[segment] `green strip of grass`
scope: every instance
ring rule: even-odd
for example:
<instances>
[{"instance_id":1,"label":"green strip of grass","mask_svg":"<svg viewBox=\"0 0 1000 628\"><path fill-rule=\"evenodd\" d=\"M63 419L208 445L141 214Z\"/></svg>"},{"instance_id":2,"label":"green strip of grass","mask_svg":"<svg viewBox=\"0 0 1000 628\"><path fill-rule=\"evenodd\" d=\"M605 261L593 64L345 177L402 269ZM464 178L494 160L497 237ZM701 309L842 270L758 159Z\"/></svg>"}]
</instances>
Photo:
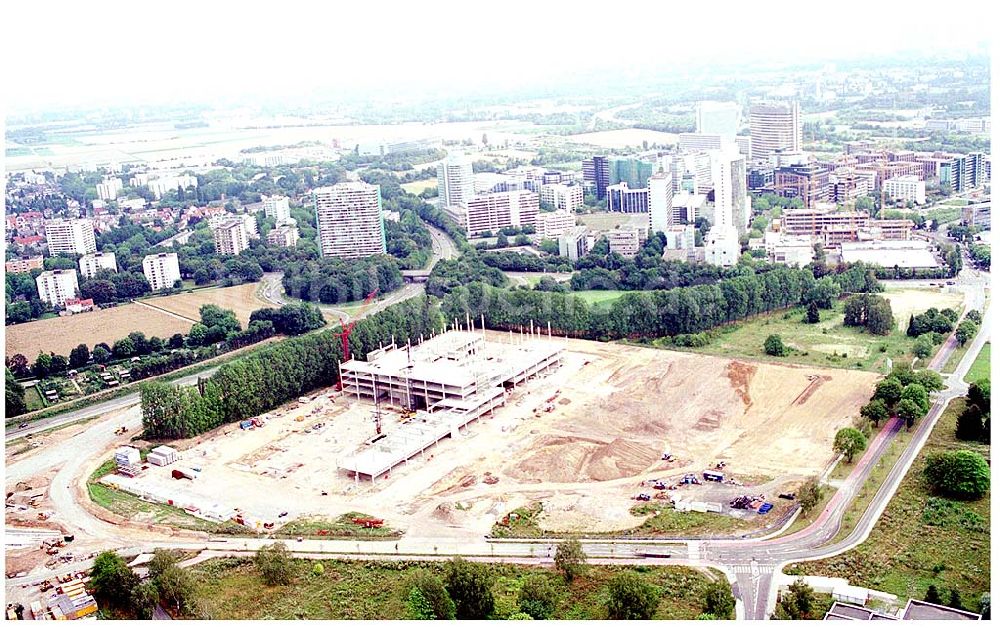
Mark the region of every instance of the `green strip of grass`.
<instances>
[{"instance_id":1,"label":"green strip of grass","mask_svg":"<svg viewBox=\"0 0 1000 628\"><path fill-rule=\"evenodd\" d=\"M972 383L984 379L990 379L990 361L991 347L990 343L986 343L973 363L965 378L966 383Z\"/></svg>"},{"instance_id":2,"label":"green strip of grass","mask_svg":"<svg viewBox=\"0 0 1000 628\"><path fill-rule=\"evenodd\" d=\"M343 515L334 520L312 517L300 518L289 522L276 531L272 536L281 537L304 537L320 539L347 539L374 540L400 538L401 532L386 526L369 528L353 522L354 518L372 519L372 515L356 512L351 512ZM318 534L323 530L328 534Z\"/></svg>"}]
</instances>

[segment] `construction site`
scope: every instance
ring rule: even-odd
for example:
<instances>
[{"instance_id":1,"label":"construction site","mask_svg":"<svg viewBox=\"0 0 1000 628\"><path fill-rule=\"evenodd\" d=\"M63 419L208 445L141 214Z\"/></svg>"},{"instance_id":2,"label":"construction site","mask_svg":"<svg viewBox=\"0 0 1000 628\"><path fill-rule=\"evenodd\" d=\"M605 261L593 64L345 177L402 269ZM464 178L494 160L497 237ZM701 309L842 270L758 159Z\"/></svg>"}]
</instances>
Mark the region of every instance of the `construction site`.
<instances>
[{"instance_id":1,"label":"construction site","mask_svg":"<svg viewBox=\"0 0 1000 628\"><path fill-rule=\"evenodd\" d=\"M453 537L458 530L479 537L514 508L542 503L539 525L553 531L615 531L638 526L645 518L629 513L639 495L667 495L674 507L746 517L773 518L769 504L833 462L832 442L837 429L852 424L878 378L874 373L747 361L548 336L547 330L530 329L523 334L479 331L468 325L409 346L390 345L341 365L343 387L321 390L253 420L227 425L188 441L176 441L163 466L144 464L134 476L111 474L103 481L148 500L169 503L207 520L234 520L262 533L299 518L333 518L349 512L369 513L404 533Z\"/></svg>"}]
</instances>

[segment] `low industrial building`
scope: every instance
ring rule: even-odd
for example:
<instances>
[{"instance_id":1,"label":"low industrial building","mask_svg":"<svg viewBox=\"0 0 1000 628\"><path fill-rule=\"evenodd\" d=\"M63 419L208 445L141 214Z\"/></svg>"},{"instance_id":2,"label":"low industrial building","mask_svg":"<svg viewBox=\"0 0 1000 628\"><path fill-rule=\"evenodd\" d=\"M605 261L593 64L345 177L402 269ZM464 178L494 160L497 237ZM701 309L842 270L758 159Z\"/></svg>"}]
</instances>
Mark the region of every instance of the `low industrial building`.
<instances>
[{"instance_id":1,"label":"low industrial building","mask_svg":"<svg viewBox=\"0 0 1000 628\"><path fill-rule=\"evenodd\" d=\"M541 336L540 330L532 330L528 337L511 335L511 343L488 342L480 332L453 330L414 345L398 346L394 344L369 353L365 361L351 359L339 365L344 394L375 401L379 413L378 405L385 402L418 412L403 425L340 464L341 468L357 477L364 476L373 480L395 466L422 452L446 436L453 436L468 423L504 405L509 390L560 367L563 359L563 344Z\"/></svg>"},{"instance_id":2,"label":"low industrial building","mask_svg":"<svg viewBox=\"0 0 1000 628\"><path fill-rule=\"evenodd\" d=\"M865 263L890 268L894 267L905 268L936 268L940 265L931 249L929 244L921 240L884 240L882 241L854 242L843 242L840 247L842 261L846 263Z\"/></svg>"}]
</instances>

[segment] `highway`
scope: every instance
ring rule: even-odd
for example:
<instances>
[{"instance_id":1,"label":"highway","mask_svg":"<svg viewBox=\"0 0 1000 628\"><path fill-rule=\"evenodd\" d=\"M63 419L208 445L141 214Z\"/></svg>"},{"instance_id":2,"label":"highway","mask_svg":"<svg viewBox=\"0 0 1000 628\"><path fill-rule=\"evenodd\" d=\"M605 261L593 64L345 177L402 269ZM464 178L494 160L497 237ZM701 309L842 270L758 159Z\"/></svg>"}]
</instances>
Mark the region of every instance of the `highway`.
<instances>
[{"instance_id":1,"label":"highway","mask_svg":"<svg viewBox=\"0 0 1000 628\"><path fill-rule=\"evenodd\" d=\"M914 436L855 526L843 539L833 541L840 531L842 516L901 428L899 420L886 422L815 522L792 534L772 538L717 540L666 539L657 541L601 539L583 540L584 549L594 562L704 566L720 568L728 575L738 602L738 618L765 619L774 607L777 593L776 576L786 564L823 558L844 552L865 541L949 402L967 393L967 385L962 380L991 334L991 317L984 316L983 324L954 373L945 379L946 389L934 395L931 412L914 427ZM6 467L8 482L30 478L51 469L58 470L49 491L58 518L76 538L74 555L111 547L127 554L162 547L218 552L224 555L255 550L270 539L209 538L199 533L178 532L167 534L134 526L120 526L97 519L85 506L85 478L117 440L113 429L120 425L137 426L141 423L137 406L127 407L126 398L117 401L116 412L91 424L73 439L72 446L44 448ZM357 558L398 557L445 560L454 555L548 564L554 541L529 539L497 543L456 529L453 537L431 538L409 535L395 541L292 540L288 543L296 555L352 556ZM982 289L988 275L963 271L962 289L967 307L982 307ZM82 568L86 563L76 563L8 580L8 587L39 580L42 576ZM939 370L956 347L947 341L931 363ZM379 303L384 307L392 298Z\"/></svg>"}]
</instances>

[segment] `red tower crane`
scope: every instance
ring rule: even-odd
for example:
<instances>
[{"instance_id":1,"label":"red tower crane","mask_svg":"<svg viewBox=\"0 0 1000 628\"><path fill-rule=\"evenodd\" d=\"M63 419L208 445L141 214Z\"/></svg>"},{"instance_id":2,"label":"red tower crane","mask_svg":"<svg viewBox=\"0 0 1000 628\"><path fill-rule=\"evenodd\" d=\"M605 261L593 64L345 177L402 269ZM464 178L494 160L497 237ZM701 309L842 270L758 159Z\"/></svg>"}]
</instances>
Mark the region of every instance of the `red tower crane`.
<instances>
[{"instance_id":1,"label":"red tower crane","mask_svg":"<svg viewBox=\"0 0 1000 628\"><path fill-rule=\"evenodd\" d=\"M349 343L349 337L351 332L358 321L362 313L367 306L371 304L377 294L377 290L370 293L366 298L362 307L352 321L348 323L342 319L341 326L342 328L340 332L333 332L341 338L343 352L343 362L350 360Z\"/></svg>"}]
</instances>

